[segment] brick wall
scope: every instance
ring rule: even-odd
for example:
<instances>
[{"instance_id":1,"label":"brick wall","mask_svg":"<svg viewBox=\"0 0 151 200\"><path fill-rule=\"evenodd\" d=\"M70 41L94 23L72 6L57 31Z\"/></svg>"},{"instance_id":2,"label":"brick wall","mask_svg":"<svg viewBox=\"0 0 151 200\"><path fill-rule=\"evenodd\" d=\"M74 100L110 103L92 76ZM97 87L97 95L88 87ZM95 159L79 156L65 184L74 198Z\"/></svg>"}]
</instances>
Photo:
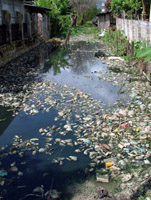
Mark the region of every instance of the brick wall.
<instances>
[{"instance_id":1,"label":"brick wall","mask_svg":"<svg viewBox=\"0 0 151 200\"><path fill-rule=\"evenodd\" d=\"M143 21L133 20L118 18L116 20L116 24L117 30L123 30L125 34L131 42L132 41L145 41L147 45L151 44L151 22Z\"/></svg>"}]
</instances>

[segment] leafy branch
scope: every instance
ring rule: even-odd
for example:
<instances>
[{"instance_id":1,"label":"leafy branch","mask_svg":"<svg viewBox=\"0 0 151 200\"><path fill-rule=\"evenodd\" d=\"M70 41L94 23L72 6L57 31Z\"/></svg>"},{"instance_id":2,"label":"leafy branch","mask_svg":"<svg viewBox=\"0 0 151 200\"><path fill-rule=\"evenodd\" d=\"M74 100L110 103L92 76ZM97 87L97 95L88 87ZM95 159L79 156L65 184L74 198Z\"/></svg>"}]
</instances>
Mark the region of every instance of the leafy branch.
<instances>
[{"instance_id":1,"label":"leafy branch","mask_svg":"<svg viewBox=\"0 0 151 200\"><path fill-rule=\"evenodd\" d=\"M141 58L145 57L144 63L145 62L149 62L147 61L151 60L151 46L147 46L149 47L142 48L142 49L137 51L136 56L137 58Z\"/></svg>"}]
</instances>

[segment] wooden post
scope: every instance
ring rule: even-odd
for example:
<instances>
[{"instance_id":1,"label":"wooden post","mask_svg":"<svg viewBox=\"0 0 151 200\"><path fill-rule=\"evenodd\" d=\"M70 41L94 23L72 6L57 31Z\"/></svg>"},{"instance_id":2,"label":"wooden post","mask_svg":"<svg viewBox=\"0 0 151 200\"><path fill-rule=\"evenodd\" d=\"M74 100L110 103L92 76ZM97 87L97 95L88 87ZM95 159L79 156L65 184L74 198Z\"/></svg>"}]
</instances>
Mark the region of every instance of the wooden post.
<instances>
[{"instance_id":1,"label":"wooden post","mask_svg":"<svg viewBox=\"0 0 151 200\"><path fill-rule=\"evenodd\" d=\"M46 14L43 14L43 39L44 41L49 39L48 26L48 19Z\"/></svg>"},{"instance_id":2,"label":"wooden post","mask_svg":"<svg viewBox=\"0 0 151 200\"><path fill-rule=\"evenodd\" d=\"M150 5L150 15L149 20L151 23L151 2Z\"/></svg>"},{"instance_id":3,"label":"wooden post","mask_svg":"<svg viewBox=\"0 0 151 200\"><path fill-rule=\"evenodd\" d=\"M5 10L3 10L2 13L2 22L6 27L6 41L7 43L11 43L12 41L12 35L11 20L11 15L9 11Z\"/></svg>"},{"instance_id":4,"label":"wooden post","mask_svg":"<svg viewBox=\"0 0 151 200\"><path fill-rule=\"evenodd\" d=\"M19 27L20 39L23 40L24 39L23 26L23 14L19 12L16 12L17 20L18 25L19 23Z\"/></svg>"},{"instance_id":5,"label":"wooden post","mask_svg":"<svg viewBox=\"0 0 151 200\"><path fill-rule=\"evenodd\" d=\"M38 33L38 17L37 13L32 13L33 23L33 28L32 26L33 32L36 36Z\"/></svg>"},{"instance_id":6,"label":"wooden post","mask_svg":"<svg viewBox=\"0 0 151 200\"><path fill-rule=\"evenodd\" d=\"M127 41L127 57L129 55L130 49L129 41Z\"/></svg>"},{"instance_id":7,"label":"wooden post","mask_svg":"<svg viewBox=\"0 0 151 200\"><path fill-rule=\"evenodd\" d=\"M48 26L49 38L51 35L51 19L49 14L48 16Z\"/></svg>"},{"instance_id":8,"label":"wooden post","mask_svg":"<svg viewBox=\"0 0 151 200\"><path fill-rule=\"evenodd\" d=\"M134 41L132 41L131 46L131 56L133 59L134 55Z\"/></svg>"},{"instance_id":9,"label":"wooden post","mask_svg":"<svg viewBox=\"0 0 151 200\"><path fill-rule=\"evenodd\" d=\"M27 29L28 37L31 37L32 36L31 27L31 17L30 13L27 12Z\"/></svg>"},{"instance_id":10,"label":"wooden post","mask_svg":"<svg viewBox=\"0 0 151 200\"><path fill-rule=\"evenodd\" d=\"M118 57L118 32L117 30L116 39L116 54Z\"/></svg>"}]
</instances>

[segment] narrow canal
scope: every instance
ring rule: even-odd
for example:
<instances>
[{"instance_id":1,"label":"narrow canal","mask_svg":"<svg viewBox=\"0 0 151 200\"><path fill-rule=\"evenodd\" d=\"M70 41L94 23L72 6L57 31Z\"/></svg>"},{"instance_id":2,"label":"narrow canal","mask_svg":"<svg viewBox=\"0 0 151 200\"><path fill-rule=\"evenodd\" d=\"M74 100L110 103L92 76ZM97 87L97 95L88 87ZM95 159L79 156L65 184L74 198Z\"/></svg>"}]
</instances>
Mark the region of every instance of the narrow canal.
<instances>
[{"instance_id":1,"label":"narrow canal","mask_svg":"<svg viewBox=\"0 0 151 200\"><path fill-rule=\"evenodd\" d=\"M107 65L103 64L100 59L96 58L93 54L100 48L97 44L82 42L77 42L72 44L68 50L61 48L53 49L47 46L41 47L34 51L30 52L10 63L5 68L1 69L0 81L1 85L1 93L6 95L5 102L0 95L0 155L1 159L0 164L0 199L10 200L29 199L57 199L59 194L59 199L72 199L72 192L67 191L67 187L75 181L85 181L88 175L94 175L96 167L99 167L102 159L97 150L97 145L100 141L105 142L101 134L101 123L103 123L102 117L103 111L113 105L119 99L126 94L119 94L120 87L114 86L112 82L103 81L100 77L108 70ZM19 112L15 107L18 103L18 98L20 92L22 93L19 104ZM17 95L16 99L12 97L15 93Z\"/></svg>"}]
</instances>

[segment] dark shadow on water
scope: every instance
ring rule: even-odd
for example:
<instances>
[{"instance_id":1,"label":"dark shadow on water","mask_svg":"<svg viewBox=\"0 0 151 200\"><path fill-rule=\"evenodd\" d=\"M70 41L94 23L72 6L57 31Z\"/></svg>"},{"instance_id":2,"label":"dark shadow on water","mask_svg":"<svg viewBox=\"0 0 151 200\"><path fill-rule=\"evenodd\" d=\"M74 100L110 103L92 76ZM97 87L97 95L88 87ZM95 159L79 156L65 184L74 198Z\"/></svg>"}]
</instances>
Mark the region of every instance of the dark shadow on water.
<instances>
[{"instance_id":1,"label":"dark shadow on water","mask_svg":"<svg viewBox=\"0 0 151 200\"><path fill-rule=\"evenodd\" d=\"M37 187L43 186L45 193L49 190L53 190L56 189L61 194L60 199L65 200L70 200L73 194L73 193L67 190L68 186L73 185L75 184L73 183L78 183L82 182L86 180L87 176L84 172L84 169L79 168L75 169L70 168L70 170L61 170L61 167L51 163L52 162L45 164L45 168L37 167L44 161L40 159L38 155L34 157L31 160L31 153L28 151L24 152L23 156L21 157L17 154L23 150L18 149L15 155L11 150L11 146L8 147L8 148L3 151L0 152L0 156L7 152L9 152L8 156L4 158L1 157L1 163L2 161L1 169L5 169L5 171L9 174L2 179L5 180L5 184L0 188L0 196L3 196L5 200L18 200L24 197L29 194L32 194L34 189ZM18 170L17 172L12 172L11 169L11 164L15 162L15 166L19 169ZM18 171L23 173L23 175L21 176L17 175ZM30 199L37 199L33 197L30 198L26 198L29 200ZM70 164L67 165L70 167Z\"/></svg>"},{"instance_id":2,"label":"dark shadow on water","mask_svg":"<svg viewBox=\"0 0 151 200\"><path fill-rule=\"evenodd\" d=\"M10 92L11 93L17 93L21 91L26 91L31 84L38 79L38 73L34 73L37 72L38 72L39 68L43 66L44 60L48 58L48 57L52 51L53 47L51 44L41 44L39 47L35 48L32 50L23 54L23 55L18 58L15 59L4 66L0 68L0 93ZM37 67L38 65L38 69Z\"/></svg>"},{"instance_id":3,"label":"dark shadow on water","mask_svg":"<svg viewBox=\"0 0 151 200\"><path fill-rule=\"evenodd\" d=\"M12 118L12 111L9 111L9 108L7 108L0 106L0 137L7 128L14 118L13 116Z\"/></svg>"}]
</instances>

